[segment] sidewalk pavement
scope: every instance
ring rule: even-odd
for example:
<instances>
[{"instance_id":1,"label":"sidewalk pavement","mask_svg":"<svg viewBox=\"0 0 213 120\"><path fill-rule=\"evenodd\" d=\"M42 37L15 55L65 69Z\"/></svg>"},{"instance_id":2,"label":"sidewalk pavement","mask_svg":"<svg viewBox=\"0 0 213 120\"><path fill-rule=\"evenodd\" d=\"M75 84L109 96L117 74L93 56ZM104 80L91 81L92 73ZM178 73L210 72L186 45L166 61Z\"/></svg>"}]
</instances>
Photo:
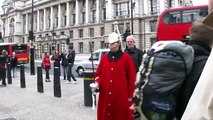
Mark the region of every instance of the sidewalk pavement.
<instances>
[{"instance_id":1,"label":"sidewalk pavement","mask_svg":"<svg viewBox=\"0 0 213 120\"><path fill-rule=\"evenodd\" d=\"M44 88L44 93L37 93L37 75L31 75L25 71L26 88L21 88L20 81L20 73L17 72L18 77L12 79L12 84L9 84L5 87L0 87L0 120L96 120L96 110L92 110L92 107L84 106L84 87L83 89L84 80L81 78L77 78L78 81L77 84L66 84L66 80L61 79L61 98L54 97L53 88L53 76L50 76L52 82L43 82ZM43 81L44 81L45 76L43 73Z\"/></svg>"}]
</instances>

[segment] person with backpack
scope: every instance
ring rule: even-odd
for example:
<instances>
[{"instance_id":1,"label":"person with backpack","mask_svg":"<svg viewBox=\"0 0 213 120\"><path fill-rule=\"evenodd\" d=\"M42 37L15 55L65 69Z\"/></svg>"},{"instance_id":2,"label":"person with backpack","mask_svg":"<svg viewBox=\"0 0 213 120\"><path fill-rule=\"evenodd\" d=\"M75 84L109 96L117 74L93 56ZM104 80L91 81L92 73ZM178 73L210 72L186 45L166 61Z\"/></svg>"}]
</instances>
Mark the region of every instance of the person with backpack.
<instances>
[{"instance_id":1,"label":"person with backpack","mask_svg":"<svg viewBox=\"0 0 213 120\"><path fill-rule=\"evenodd\" d=\"M42 59L42 66L45 70L46 73L46 77L45 82L52 82L50 81L49 72L50 68L51 70L51 65L50 58L47 52L46 51Z\"/></svg>"},{"instance_id":2,"label":"person with backpack","mask_svg":"<svg viewBox=\"0 0 213 120\"><path fill-rule=\"evenodd\" d=\"M54 68L57 67L58 67L59 71L59 77L60 75L60 64L61 58L57 49L55 52L55 54L53 54L53 56L51 58L52 61L54 61Z\"/></svg>"},{"instance_id":3,"label":"person with backpack","mask_svg":"<svg viewBox=\"0 0 213 120\"><path fill-rule=\"evenodd\" d=\"M213 29L203 24L202 23L202 22L204 18L202 18L195 21L190 29L190 39L192 40L186 41L188 45L192 46L194 50L194 60L193 67L191 73L188 77L184 82L181 88L181 90L178 97L177 110L177 119L180 120L185 110L189 100L199 79L207 60L210 54L212 45L213 45Z\"/></svg>"},{"instance_id":4,"label":"person with backpack","mask_svg":"<svg viewBox=\"0 0 213 120\"><path fill-rule=\"evenodd\" d=\"M129 109L130 106L132 102L132 98L134 89L134 85L136 76L136 73L134 63L132 59L127 53L123 51L123 47L121 39L119 34L115 32L114 32L110 34L109 35L108 39L109 47L110 51L102 56L100 63L95 74L95 83L90 84L90 85L92 92L99 91L99 96L97 114L97 120L107 120L105 119L114 120L133 120L133 111Z\"/></svg>"},{"instance_id":5,"label":"person with backpack","mask_svg":"<svg viewBox=\"0 0 213 120\"><path fill-rule=\"evenodd\" d=\"M16 74L17 65L18 61L16 55L16 54L17 53L13 52L10 60L11 64L11 69L13 74L13 78L15 78Z\"/></svg>"},{"instance_id":6,"label":"person with backpack","mask_svg":"<svg viewBox=\"0 0 213 120\"><path fill-rule=\"evenodd\" d=\"M78 83L77 82L77 81L72 72L72 68L74 64L75 58L75 49L74 51L73 46L70 46L69 49L67 56L68 67L67 74L67 81L68 79L67 84L73 83L74 84ZM71 77L73 80L73 82L71 82Z\"/></svg>"},{"instance_id":7,"label":"person with backpack","mask_svg":"<svg viewBox=\"0 0 213 120\"><path fill-rule=\"evenodd\" d=\"M142 61L143 53L143 51L137 48L136 49L135 43L135 39L132 35L130 36L129 36L126 38L127 46L125 50L125 52L129 54L133 60L135 65L136 71L137 73L139 68L139 67Z\"/></svg>"},{"instance_id":8,"label":"person with backpack","mask_svg":"<svg viewBox=\"0 0 213 120\"><path fill-rule=\"evenodd\" d=\"M61 54L60 57L62 61L61 63L62 69L63 70L64 80L66 80L67 76L67 69L68 63L66 58L67 54L65 49Z\"/></svg>"}]
</instances>

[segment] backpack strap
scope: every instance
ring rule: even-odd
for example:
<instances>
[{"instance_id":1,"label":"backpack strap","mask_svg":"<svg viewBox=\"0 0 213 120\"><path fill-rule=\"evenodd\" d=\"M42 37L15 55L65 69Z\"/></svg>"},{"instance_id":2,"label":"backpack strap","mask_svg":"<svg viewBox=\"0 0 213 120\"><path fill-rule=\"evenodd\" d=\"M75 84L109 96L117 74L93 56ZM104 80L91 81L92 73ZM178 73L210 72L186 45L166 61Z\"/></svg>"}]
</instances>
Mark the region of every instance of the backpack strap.
<instances>
[{"instance_id":1,"label":"backpack strap","mask_svg":"<svg viewBox=\"0 0 213 120\"><path fill-rule=\"evenodd\" d=\"M208 56L198 56L194 58L194 64L196 64L203 60L207 60L208 58Z\"/></svg>"},{"instance_id":2,"label":"backpack strap","mask_svg":"<svg viewBox=\"0 0 213 120\"><path fill-rule=\"evenodd\" d=\"M147 55L143 62L143 66L144 65L141 71L140 72L140 81L136 84L135 88L137 89L137 87L140 91L141 87L145 84L144 78L145 80L145 75L147 71L149 64L151 56L154 54L154 49L151 49L151 50L147 52Z\"/></svg>"}]
</instances>

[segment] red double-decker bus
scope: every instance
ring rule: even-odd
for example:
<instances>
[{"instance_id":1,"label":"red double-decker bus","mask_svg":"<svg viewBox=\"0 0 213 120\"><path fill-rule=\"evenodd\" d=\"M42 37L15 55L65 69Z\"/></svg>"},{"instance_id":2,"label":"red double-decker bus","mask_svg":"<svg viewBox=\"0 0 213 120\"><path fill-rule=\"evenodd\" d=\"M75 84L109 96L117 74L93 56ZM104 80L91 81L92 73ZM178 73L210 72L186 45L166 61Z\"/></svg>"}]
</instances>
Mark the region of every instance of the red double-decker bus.
<instances>
[{"instance_id":1,"label":"red double-decker bus","mask_svg":"<svg viewBox=\"0 0 213 120\"><path fill-rule=\"evenodd\" d=\"M193 21L201 17L204 17L208 15L208 6L206 5L202 5L198 6L190 6L178 8L173 8L167 9L163 12L161 14L159 17L157 31L157 41L166 40L180 40L189 39L189 31Z\"/></svg>"},{"instance_id":2,"label":"red double-decker bus","mask_svg":"<svg viewBox=\"0 0 213 120\"><path fill-rule=\"evenodd\" d=\"M29 55L28 44L24 44L10 43L0 43L0 53L2 50L6 50L7 51L9 56L12 56L12 53L15 52L18 60L18 64L24 64L29 63Z\"/></svg>"}]
</instances>

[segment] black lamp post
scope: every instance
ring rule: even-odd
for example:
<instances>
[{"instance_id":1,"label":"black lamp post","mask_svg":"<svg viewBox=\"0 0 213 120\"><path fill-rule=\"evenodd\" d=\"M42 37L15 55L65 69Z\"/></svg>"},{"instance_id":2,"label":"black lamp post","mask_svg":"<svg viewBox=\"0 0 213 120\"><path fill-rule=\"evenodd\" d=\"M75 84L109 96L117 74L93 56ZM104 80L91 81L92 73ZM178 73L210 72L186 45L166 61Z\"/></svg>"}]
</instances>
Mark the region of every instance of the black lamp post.
<instances>
[{"instance_id":1,"label":"black lamp post","mask_svg":"<svg viewBox=\"0 0 213 120\"><path fill-rule=\"evenodd\" d=\"M131 4L130 2L131 6L131 26L132 36L133 34L133 10L135 6L135 2L132 2L132 0L130 0Z\"/></svg>"},{"instance_id":2,"label":"black lamp post","mask_svg":"<svg viewBox=\"0 0 213 120\"><path fill-rule=\"evenodd\" d=\"M53 43L52 50L55 51L55 43L54 36L56 36L55 29L54 31L54 26L53 24L52 37Z\"/></svg>"},{"instance_id":3,"label":"black lamp post","mask_svg":"<svg viewBox=\"0 0 213 120\"><path fill-rule=\"evenodd\" d=\"M32 0L32 5L31 20L31 31L29 31L29 34L30 44L31 42L30 47L30 71L31 75L35 75L35 69L34 54L34 47L33 43L34 41L33 26L33 11L34 7L33 3L34 5L34 0Z\"/></svg>"}]
</instances>

